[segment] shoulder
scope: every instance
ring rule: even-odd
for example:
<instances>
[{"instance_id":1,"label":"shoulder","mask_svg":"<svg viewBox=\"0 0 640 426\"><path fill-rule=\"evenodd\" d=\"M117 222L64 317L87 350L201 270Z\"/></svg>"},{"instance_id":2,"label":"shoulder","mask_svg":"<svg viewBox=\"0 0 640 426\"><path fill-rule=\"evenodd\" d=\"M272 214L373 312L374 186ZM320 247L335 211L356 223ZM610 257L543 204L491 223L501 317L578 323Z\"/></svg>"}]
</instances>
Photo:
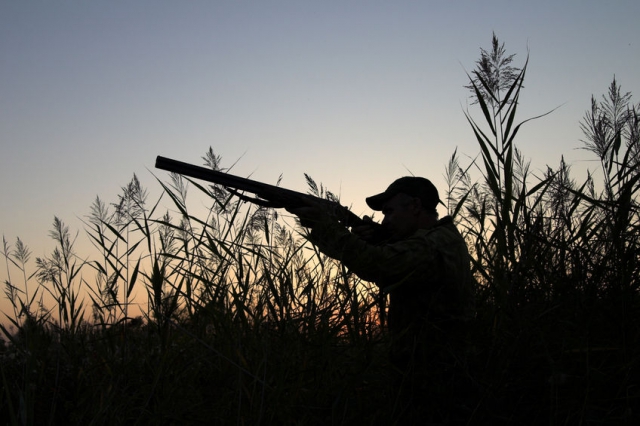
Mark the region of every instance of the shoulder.
<instances>
[{"instance_id":1,"label":"shoulder","mask_svg":"<svg viewBox=\"0 0 640 426\"><path fill-rule=\"evenodd\" d=\"M460 254L468 252L467 244L455 225L451 217L448 216L438 221L432 228L419 230L412 236L416 244L420 244L424 247L428 247L431 250L441 253Z\"/></svg>"},{"instance_id":2,"label":"shoulder","mask_svg":"<svg viewBox=\"0 0 640 426\"><path fill-rule=\"evenodd\" d=\"M458 230L455 225L451 216L447 216L437 221L435 225L427 229L421 229L415 232L414 236L422 238L456 238L454 239L462 238Z\"/></svg>"}]
</instances>

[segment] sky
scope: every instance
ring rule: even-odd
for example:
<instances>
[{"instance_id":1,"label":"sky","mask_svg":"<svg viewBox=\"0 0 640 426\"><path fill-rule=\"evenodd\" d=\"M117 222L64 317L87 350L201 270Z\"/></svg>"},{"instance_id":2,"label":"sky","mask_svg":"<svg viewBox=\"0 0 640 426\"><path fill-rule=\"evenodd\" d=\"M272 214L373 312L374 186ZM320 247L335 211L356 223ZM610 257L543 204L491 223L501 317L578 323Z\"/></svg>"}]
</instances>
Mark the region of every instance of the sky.
<instances>
[{"instance_id":1,"label":"sky","mask_svg":"<svg viewBox=\"0 0 640 426\"><path fill-rule=\"evenodd\" d=\"M409 174L425 176L442 188L444 167L455 149L464 161L480 152L463 112L468 108L473 116L482 119L476 106L470 105L467 72L472 71L482 48L489 49L493 32L515 57L514 65L521 67L529 54L529 64L519 112L520 121L556 109L551 114L522 126L517 143L535 173L558 164L563 154L576 173L598 167L581 147L579 122L590 105L591 95L602 96L615 76L623 91L640 97L640 25L640 4L637 0L495 1L271 1L138 0L134 1L0 1L0 233L13 247L18 236L32 251L32 259L49 255L55 244L47 235L56 216L78 235L79 247L87 243L82 222L96 196L112 203L135 173L154 199L161 193L154 176L166 179L167 173L153 168L157 154L200 165L202 156L211 147L236 174L274 184L282 174L282 186L306 192L305 172L336 194L359 215L370 214L363 198L382 191L395 178ZM4 282L7 268L1 266L0 277Z\"/></svg>"}]
</instances>

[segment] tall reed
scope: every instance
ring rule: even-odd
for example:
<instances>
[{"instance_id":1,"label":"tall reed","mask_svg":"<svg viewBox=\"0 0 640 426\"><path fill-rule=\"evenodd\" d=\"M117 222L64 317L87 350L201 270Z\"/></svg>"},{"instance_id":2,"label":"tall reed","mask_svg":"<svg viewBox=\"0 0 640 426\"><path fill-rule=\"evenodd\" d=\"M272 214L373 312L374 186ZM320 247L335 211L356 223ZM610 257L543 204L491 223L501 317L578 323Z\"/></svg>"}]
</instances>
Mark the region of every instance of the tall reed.
<instances>
[{"instance_id":1,"label":"tall reed","mask_svg":"<svg viewBox=\"0 0 640 426\"><path fill-rule=\"evenodd\" d=\"M156 181L163 193L152 204L136 175L112 204L96 198L85 221L85 231L97 250L97 259L77 256L71 231L56 217L51 234L57 244L51 255L31 261L30 249L18 239L14 249L3 239L6 272L5 295L11 303L10 326L2 329L0 415L8 424L335 424L397 424L399 417L397 395L390 383L381 299L374 284L361 281L340 264L326 257L304 239L304 230L275 210L250 205L218 185L207 185L176 175ZM597 156L601 166L579 184L571 176L571 166L562 159L536 176L516 142L529 119L517 121L528 58L520 69L494 34L490 49L483 49L468 84L480 121L468 109L464 112L480 150L476 157L465 165L455 150L446 169L445 202L469 244L477 283L477 318L469 327L469 382L475 384L468 424L633 424L638 418L640 341L638 283L639 108L614 80L605 96L593 101L581 124L584 134L583 148ZM223 160L210 148L202 159L205 166L224 172ZM320 197L336 197L307 175L308 192ZM433 381L436 390L448 384Z\"/></svg>"},{"instance_id":2,"label":"tall reed","mask_svg":"<svg viewBox=\"0 0 640 426\"><path fill-rule=\"evenodd\" d=\"M477 377L488 399L514 422L525 421L547 424L600 421L630 422L636 413L625 409L640 399L632 384L639 354L634 340L640 331L631 319L638 315L638 169L638 108L630 103L631 94L622 94L615 78L602 102L592 99L592 105L581 125L585 135L584 148L599 156L604 183L599 187L591 171L584 183L578 184L570 177L570 167L562 158L557 168L548 167L541 177L532 176L528 162L516 146L517 135L528 119L517 124L516 115L528 62L522 68L512 67L514 55L508 55L494 33L491 50L482 50L476 69L469 75L469 88L484 120L483 125L465 112L480 148L479 158L463 168L455 152L446 170L449 210L461 213L457 216L472 251L474 268L479 284L477 336ZM605 371L621 385L613 386L600 375ZM482 180L476 183L472 177L474 169L481 173ZM611 391L619 395L613 399L607 396Z\"/></svg>"}]
</instances>

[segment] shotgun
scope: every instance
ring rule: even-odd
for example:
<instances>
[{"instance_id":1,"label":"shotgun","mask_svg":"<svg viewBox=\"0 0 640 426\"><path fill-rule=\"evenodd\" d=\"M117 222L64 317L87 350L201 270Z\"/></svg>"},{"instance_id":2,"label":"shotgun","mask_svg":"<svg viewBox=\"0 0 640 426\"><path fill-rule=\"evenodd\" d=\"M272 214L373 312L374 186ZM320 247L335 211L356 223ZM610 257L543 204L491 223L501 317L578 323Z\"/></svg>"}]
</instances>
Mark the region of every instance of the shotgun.
<instances>
[{"instance_id":1,"label":"shotgun","mask_svg":"<svg viewBox=\"0 0 640 426\"><path fill-rule=\"evenodd\" d=\"M386 240L384 230L380 224L364 220L337 202L321 198L272 185L194 165L165 157L157 156L155 166L156 168L186 176L218 184L226 188L230 192L243 200L268 208L289 208L301 207L307 204L307 199L326 205L328 211L332 213L344 226L349 228L366 225L374 228L374 240L379 241ZM248 197L238 191L253 193L257 198Z\"/></svg>"}]
</instances>

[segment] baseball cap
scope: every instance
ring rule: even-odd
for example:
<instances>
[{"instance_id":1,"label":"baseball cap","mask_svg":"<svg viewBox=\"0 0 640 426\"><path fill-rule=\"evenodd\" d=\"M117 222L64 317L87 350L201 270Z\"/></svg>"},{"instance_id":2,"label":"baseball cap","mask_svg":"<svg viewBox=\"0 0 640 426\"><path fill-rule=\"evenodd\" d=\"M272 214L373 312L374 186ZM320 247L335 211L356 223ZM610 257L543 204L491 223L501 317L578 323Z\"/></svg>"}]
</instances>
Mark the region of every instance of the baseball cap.
<instances>
[{"instance_id":1,"label":"baseball cap","mask_svg":"<svg viewBox=\"0 0 640 426\"><path fill-rule=\"evenodd\" d=\"M424 208L435 210L439 202L439 195L437 189L427 178L408 176L402 177L393 182L385 191L379 194L366 198L366 202L371 209L378 211L382 210L386 202L398 194L402 193L420 199Z\"/></svg>"}]
</instances>

